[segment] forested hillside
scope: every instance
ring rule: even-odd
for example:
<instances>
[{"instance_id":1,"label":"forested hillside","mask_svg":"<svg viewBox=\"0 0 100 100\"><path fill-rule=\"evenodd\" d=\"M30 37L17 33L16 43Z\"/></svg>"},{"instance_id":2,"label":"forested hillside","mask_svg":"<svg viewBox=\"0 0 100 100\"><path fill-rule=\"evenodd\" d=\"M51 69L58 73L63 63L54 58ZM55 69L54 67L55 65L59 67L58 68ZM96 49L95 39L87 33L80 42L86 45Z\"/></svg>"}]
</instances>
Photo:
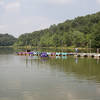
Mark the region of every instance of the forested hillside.
<instances>
[{"instance_id":1,"label":"forested hillside","mask_svg":"<svg viewBox=\"0 0 100 100\"><path fill-rule=\"evenodd\" d=\"M15 43L17 39L11 35L7 34L0 34L0 46L11 46Z\"/></svg>"},{"instance_id":2,"label":"forested hillside","mask_svg":"<svg viewBox=\"0 0 100 100\"><path fill-rule=\"evenodd\" d=\"M51 25L50 28L38 31L34 31L36 32L22 34L18 39L18 42L17 40L16 45L22 46L27 45L35 46L48 47L53 47L66 46L83 47L90 46L90 44L91 44L93 48L100 48L100 12L98 12L98 13L90 15L89 15L78 17L72 20L67 20L64 22L57 25Z\"/></svg>"}]
</instances>

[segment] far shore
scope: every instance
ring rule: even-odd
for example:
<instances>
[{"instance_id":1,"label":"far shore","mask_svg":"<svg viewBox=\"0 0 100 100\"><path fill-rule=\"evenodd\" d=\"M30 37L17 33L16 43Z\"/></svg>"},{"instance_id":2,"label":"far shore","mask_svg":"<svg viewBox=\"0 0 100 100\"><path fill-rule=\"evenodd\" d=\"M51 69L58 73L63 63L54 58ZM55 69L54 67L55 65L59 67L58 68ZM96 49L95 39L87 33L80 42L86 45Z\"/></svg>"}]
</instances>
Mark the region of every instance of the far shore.
<instances>
[{"instance_id":1,"label":"far shore","mask_svg":"<svg viewBox=\"0 0 100 100\"><path fill-rule=\"evenodd\" d=\"M38 47L34 46L0 46L0 48L8 48L21 49L25 49L23 50L27 49L25 50L30 49L31 50L35 49L39 50L37 49L42 50L40 49L48 50L52 50L57 51L55 50L64 51L75 52L75 48L78 48L79 52L92 52L90 51L96 52L98 50L95 48L89 48L85 47L87 48L77 47L42 47L36 46ZM99 49L100 51L100 48Z\"/></svg>"}]
</instances>

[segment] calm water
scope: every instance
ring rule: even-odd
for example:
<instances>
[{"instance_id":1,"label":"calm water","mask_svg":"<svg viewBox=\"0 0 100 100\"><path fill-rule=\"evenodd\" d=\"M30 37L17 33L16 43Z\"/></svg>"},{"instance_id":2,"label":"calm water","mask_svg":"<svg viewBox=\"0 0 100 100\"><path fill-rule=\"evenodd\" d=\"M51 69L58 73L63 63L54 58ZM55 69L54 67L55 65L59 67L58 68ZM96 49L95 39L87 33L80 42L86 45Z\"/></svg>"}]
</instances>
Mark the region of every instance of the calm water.
<instances>
[{"instance_id":1,"label":"calm water","mask_svg":"<svg viewBox=\"0 0 100 100\"><path fill-rule=\"evenodd\" d=\"M53 58L41 59L36 57L32 57L18 56L14 53L12 49L11 50L5 49L0 49L0 100L100 100L100 60L97 60L89 58L84 58L86 59L80 58L69 57L57 58Z\"/></svg>"}]
</instances>

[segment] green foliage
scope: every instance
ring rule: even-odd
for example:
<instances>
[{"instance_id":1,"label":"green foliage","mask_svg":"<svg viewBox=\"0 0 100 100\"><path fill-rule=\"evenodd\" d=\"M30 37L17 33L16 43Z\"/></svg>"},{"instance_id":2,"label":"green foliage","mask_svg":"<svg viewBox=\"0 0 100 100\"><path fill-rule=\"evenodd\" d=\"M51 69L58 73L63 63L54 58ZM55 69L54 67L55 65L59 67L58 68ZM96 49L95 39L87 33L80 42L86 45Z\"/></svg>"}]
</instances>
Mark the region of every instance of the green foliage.
<instances>
[{"instance_id":1,"label":"green foliage","mask_svg":"<svg viewBox=\"0 0 100 100\"><path fill-rule=\"evenodd\" d=\"M37 31L30 33L24 34L19 37L16 43L16 45L22 46L27 45L37 46L46 47L51 47L68 46L81 47L85 47L90 44L90 40L91 41L93 42L91 43L93 48L98 48L96 47L100 48L100 12L98 12L98 13L90 15L78 17L72 20L68 20L63 23L61 23L57 25L51 25L50 28L38 31Z\"/></svg>"},{"instance_id":2,"label":"green foliage","mask_svg":"<svg viewBox=\"0 0 100 100\"><path fill-rule=\"evenodd\" d=\"M5 34L0 34L0 46L11 46L15 43L17 39L11 35Z\"/></svg>"},{"instance_id":3,"label":"green foliage","mask_svg":"<svg viewBox=\"0 0 100 100\"><path fill-rule=\"evenodd\" d=\"M92 46L95 47L100 48L100 20L99 22L96 26L95 24L93 35L92 34L93 41L92 39L93 43Z\"/></svg>"}]
</instances>

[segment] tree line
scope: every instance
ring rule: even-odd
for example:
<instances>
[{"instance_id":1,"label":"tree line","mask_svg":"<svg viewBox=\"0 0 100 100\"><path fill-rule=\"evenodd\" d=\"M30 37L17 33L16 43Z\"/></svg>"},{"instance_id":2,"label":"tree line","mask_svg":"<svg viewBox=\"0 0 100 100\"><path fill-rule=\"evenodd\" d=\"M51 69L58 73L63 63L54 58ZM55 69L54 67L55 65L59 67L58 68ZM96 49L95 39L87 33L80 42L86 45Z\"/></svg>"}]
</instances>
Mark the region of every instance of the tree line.
<instances>
[{"instance_id":1,"label":"tree line","mask_svg":"<svg viewBox=\"0 0 100 100\"><path fill-rule=\"evenodd\" d=\"M36 31L31 33L25 33L19 36L16 42L16 38L14 41L14 45L17 46L24 46L28 45L31 46L48 47L61 47L59 46L68 47L89 47L91 45L92 48L100 48L100 12L97 12L97 13L89 15L77 17L77 18L70 20L66 20L65 22L61 23L60 23L56 25L55 24L50 26L50 27L43 30ZM1 38L0 40L2 40ZM5 42L4 44L6 44Z\"/></svg>"},{"instance_id":2,"label":"tree line","mask_svg":"<svg viewBox=\"0 0 100 100\"><path fill-rule=\"evenodd\" d=\"M10 46L14 45L14 44L17 40L14 36L7 34L0 34L0 46Z\"/></svg>"},{"instance_id":3,"label":"tree line","mask_svg":"<svg viewBox=\"0 0 100 100\"><path fill-rule=\"evenodd\" d=\"M27 33L23 34L20 36L19 37L16 43L16 45L22 46L29 45L34 46L49 47L53 47L66 46L81 47L85 47L90 45L90 40L91 42L91 47L96 48L100 48L100 12L98 12L98 13L90 15L83 16L79 17L76 18L71 20L67 20L64 22L57 25L52 25L48 28L43 30L37 31L31 33Z\"/></svg>"}]
</instances>

